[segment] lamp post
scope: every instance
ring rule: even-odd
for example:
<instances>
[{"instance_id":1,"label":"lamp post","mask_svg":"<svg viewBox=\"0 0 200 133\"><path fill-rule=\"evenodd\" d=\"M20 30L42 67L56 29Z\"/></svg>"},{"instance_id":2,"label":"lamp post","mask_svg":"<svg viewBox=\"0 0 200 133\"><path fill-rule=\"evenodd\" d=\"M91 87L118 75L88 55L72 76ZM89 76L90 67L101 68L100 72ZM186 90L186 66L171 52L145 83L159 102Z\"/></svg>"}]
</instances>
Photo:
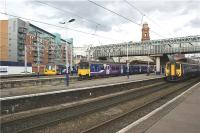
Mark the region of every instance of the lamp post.
<instances>
[{"instance_id":1,"label":"lamp post","mask_svg":"<svg viewBox=\"0 0 200 133\"><path fill-rule=\"evenodd\" d=\"M148 57L149 57L148 61L147 72L147 76L149 76L150 72L149 60L150 58L150 46L149 44L147 51L148 49Z\"/></svg>"},{"instance_id":2,"label":"lamp post","mask_svg":"<svg viewBox=\"0 0 200 133\"><path fill-rule=\"evenodd\" d=\"M66 63L66 86L69 86L69 78L68 65L68 47L67 49L68 42L66 42L65 50L66 54L65 53ZM64 22L60 22L60 24L65 24L70 23L75 21L75 19L71 19L68 21L66 22L68 23ZM71 48L71 50L72 50L72 49ZM71 56L72 56L72 55L71 54ZM71 57L71 59L72 59L72 58ZM71 63L71 65L72 65L72 64Z\"/></svg>"}]
</instances>

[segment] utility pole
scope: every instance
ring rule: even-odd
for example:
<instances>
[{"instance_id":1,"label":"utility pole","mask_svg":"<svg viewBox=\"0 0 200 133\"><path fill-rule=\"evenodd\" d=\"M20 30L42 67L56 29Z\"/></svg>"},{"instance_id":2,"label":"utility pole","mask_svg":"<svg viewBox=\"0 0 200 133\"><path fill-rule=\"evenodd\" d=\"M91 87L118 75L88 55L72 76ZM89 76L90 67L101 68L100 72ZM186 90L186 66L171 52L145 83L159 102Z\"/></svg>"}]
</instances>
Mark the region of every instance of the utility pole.
<instances>
[{"instance_id":1,"label":"utility pole","mask_svg":"<svg viewBox=\"0 0 200 133\"><path fill-rule=\"evenodd\" d=\"M71 43L71 52L70 65L70 71L72 74L72 70L73 60L73 43Z\"/></svg>"},{"instance_id":2,"label":"utility pole","mask_svg":"<svg viewBox=\"0 0 200 133\"><path fill-rule=\"evenodd\" d=\"M26 34L28 33L25 33L25 34L24 38L25 36L24 42L25 40L24 47L24 62L25 70L24 71L26 75L27 73L27 48L26 44L27 46L26 41L27 43L26 36L27 38Z\"/></svg>"},{"instance_id":3,"label":"utility pole","mask_svg":"<svg viewBox=\"0 0 200 133\"><path fill-rule=\"evenodd\" d=\"M148 61L147 72L147 76L149 76L150 72L149 62L150 56L150 44L148 47L148 57L149 57Z\"/></svg>"},{"instance_id":4,"label":"utility pole","mask_svg":"<svg viewBox=\"0 0 200 133\"><path fill-rule=\"evenodd\" d=\"M67 47L68 43L66 42L65 50L66 54L66 86L69 86L69 78L68 65L68 48Z\"/></svg>"},{"instance_id":5,"label":"utility pole","mask_svg":"<svg viewBox=\"0 0 200 133\"><path fill-rule=\"evenodd\" d=\"M66 50L66 56L65 54L66 58L66 85L69 86L69 78L68 65L68 51L67 44L68 46L68 41L66 41L65 52ZM75 21L75 19L70 19L69 21L65 22L58 22L61 24L66 24L70 23ZM67 29L67 25L66 25L66 29ZM72 57L72 53L71 51L71 55ZM72 58L71 56L71 60L72 62ZM72 50L72 49L71 48L71 50ZM72 67L72 64L71 65ZM70 66L70 68L71 68L71 67Z\"/></svg>"},{"instance_id":6,"label":"utility pole","mask_svg":"<svg viewBox=\"0 0 200 133\"><path fill-rule=\"evenodd\" d=\"M128 48L128 42L127 45L127 77L129 80L129 66L128 55L128 51L129 53Z\"/></svg>"},{"instance_id":7,"label":"utility pole","mask_svg":"<svg viewBox=\"0 0 200 133\"><path fill-rule=\"evenodd\" d=\"M37 31L36 32L36 37L37 51L37 75L39 79L39 75L40 71L39 73L40 69L40 52L39 54L40 50L39 52L40 48L39 50L38 36Z\"/></svg>"},{"instance_id":8,"label":"utility pole","mask_svg":"<svg viewBox=\"0 0 200 133\"><path fill-rule=\"evenodd\" d=\"M35 40L37 47L37 76L39 79L40 67L40 50L39 46L40 48L38 41L38 32L35 28L36 40Z\"/></svg>"},{"instance_id":9,"label":"utility pole","mask_svg":"<svg viewBox=\"0 0 200 133\"><path fill-rule=\"evenodd\" d=\"M25 63L24 61L25 65L24 63L25 67L25 74L27 74L27 47L25 43L25 51L24 49L25 55Z\"/></svg>"}]
</instances>

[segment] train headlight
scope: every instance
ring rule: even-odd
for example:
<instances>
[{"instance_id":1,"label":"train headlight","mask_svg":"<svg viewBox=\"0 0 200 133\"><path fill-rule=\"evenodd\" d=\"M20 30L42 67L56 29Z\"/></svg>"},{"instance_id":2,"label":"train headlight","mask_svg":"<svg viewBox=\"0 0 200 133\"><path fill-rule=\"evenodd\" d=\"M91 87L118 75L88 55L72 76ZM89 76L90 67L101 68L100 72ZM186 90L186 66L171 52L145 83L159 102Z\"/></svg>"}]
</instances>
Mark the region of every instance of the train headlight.
<instances>
[{"instance_id":1,"label":"train headlight","mask_svg":"<svg viewBox=\"0 0 200 133\"><path fill-rule=\"evenodd\" d=\"M181 76L180 72L177 72L177 76L180 77Z\"/></svg>"}]
</instances>

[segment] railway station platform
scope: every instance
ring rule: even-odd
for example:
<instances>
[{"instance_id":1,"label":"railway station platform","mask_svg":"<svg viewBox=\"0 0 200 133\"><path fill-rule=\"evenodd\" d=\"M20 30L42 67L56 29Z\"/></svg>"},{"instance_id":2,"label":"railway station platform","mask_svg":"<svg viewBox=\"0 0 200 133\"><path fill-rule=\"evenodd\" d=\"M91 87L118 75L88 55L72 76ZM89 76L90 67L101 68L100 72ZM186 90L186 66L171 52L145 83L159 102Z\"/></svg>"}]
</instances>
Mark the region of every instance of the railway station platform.
<instances>
[{"instance_id":1,"label":"railway station platform","mask_svg":"<svg viewBox=\"0 0 200 133\"><path fill-rule=\"evenodd\" d=\"M22 95L28 94L32 94L44 92L56 91L60 90L73 89L86 87L90 87L94 86L111 84L123 82L130 81L135 81L140 80L151 79L156 78L163 77L163 75L159 75L151 74L148 76L145 74L140 74L136 75L130 75L128 80L127 76L123 76L104 78L88 80L76 81L70 82L69 86L66 86L64 83L60 84L42 85L33 86L23 87L10 88L4 89L0 89L0 97L6 97Z\"/></svg>"},{"instance_id":2,"label":"railway station platform","mask_svg":"<svg viewBox=\"0 0 200 133\"><path fill-rule=\"evenodd\" d=\"M151 127L147 130L146 131L145 133L200 133L200 84L198 84L192 91L190 95L187 96L185 100L173 109L173 110L163 117L158 121Z\"/></svg>"}]
</instances>

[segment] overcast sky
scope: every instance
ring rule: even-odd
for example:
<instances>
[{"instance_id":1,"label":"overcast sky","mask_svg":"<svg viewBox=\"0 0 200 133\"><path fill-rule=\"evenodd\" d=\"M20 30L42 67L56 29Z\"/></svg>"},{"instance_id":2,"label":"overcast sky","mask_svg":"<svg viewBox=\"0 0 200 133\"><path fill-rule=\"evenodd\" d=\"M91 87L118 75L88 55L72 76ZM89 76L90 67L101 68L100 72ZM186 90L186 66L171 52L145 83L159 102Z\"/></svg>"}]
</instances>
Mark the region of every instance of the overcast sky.
<instances>
[{"instance_id":1,"label":"overcast sky","mask_svg":"<svg viewBox=\"0 0 200 133\"><path fill-rule=\"evenodd\" d=\"M132 21L129 21L103 9L95 5L87 0L69 0L49 1L39 0L41 1L33 0L0 0L0 12L6 12L10 14L34 20L38 20L43 22L60 26L65 26L69 28L90 33L93 34L107 37L107 39L102 37L94 36L81 33L65 29L34 22L30 21L32 23L52 33L56 32L61 34L62 38L73 37L75 46L82 46L90 44L96 45L100 45L114 43L134 41L141 41L141 26L136 24L140 24L146 22L148 23L151 30L150 35L151 39L157 39L195 35L200 35L200 1L198 0L128 0L105 0L93 1L117 13ZM76 19L75 22L64 25L59 24L59 22L67 21L73 18ZM7 19L10 17L0 14L0 19ZM132 5L130 5L125 1L127 1ZM141 12L141 13L137 10L138 8ZM146 16L142 17L144 13ZM154 32L158 33L159 35L155 34Z\"/></svg>"}]
</instances>

